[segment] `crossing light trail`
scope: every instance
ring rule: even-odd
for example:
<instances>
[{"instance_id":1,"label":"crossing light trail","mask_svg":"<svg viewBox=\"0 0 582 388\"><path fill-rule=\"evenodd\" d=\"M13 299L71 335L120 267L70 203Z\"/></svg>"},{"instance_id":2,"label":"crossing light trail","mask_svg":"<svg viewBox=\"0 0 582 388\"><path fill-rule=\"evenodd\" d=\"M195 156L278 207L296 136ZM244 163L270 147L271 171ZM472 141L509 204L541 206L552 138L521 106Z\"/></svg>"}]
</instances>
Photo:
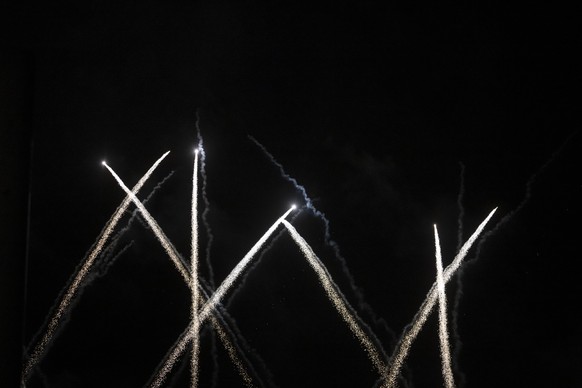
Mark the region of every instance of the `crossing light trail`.
<instances>
[{"instance_id":1,"label":"crossing light trail","mask_svg":"<svg viewBox=\"0 0 582 388\"><path fill-rule=\"evenodd\" d=\"M285 218L295 209L295 204L280 217L275 221L239 262L208 300L201 308L198 317L201 326L204 322L215 309L240 275L256 254ZM172 369L177 360L184 351L188 343L191 339L191 329L187 328L186 335L181 336L174 345L173 349L171 349L163 363L152 380L151 387L160 387L167 375ZM189 326L193 326L191 322Z\"/></svg>"},{"instance_id":2,"label":"crossing light trail","mask_svg":"<svg viewBox=\"0 0 582 388\"><path fill-rule=\"evenodd\" d=\"M414 340L422 328L434 306L438 297L438 293L436 285L434 283L413 320L405 329L394 351L390 361L389 368L386 372L382 387L392 387L396 386L396 380L402 367L404 361ZM486 225L497 209L498 208L494 208L461 248L455 257L452 263L447 266L443 274L443 279L445 283L449 281L453 274L458 269L467 253L483 230Z\"/></svg>"},{"instance_id":3,"label":"crossing light trail","mask_svg":"<svg viewBox=\"0 0 582 388\"><path fill-rule=\"evenodd\" d=\"M382 361L383 358L374 345L372 341L358 323L355 314L333 281L330 275L321 261L315 254L309 245L291 224L284 219L282 222L289 232L291 236L317 275L320 283L324 289L329 299L354 335L360 341L372 363L380 375L384 372L386 364Z\"/></svg>"},{"instance_id":4,"label":"crossing light trail","mask_svg":"<svg viewBox=\"0 0 582 388\"><path fill-rule=\"evenodd\" d=\"M274 231L280 223L291 211L295 209L295 204L277 220L237 265L213 295L209 301L203 306L198 315L198 321L200 326L205 320L214 310L222 298L252 258ZM189 273L182 263L182 260L169 240L162 230L159 225L136 196L131 193L127 187L115 172L104 161L103 164L117 181L119 186L126 192L137 207L152 230L168 255L182 276L186 284L191 287L191 278ZM172 367L175 362L177 357L184 351L186 345L192 338L193 329L189 327L189 335L183 337L187 340L180 342L180 351L171 362ZM164 373L159 384L161 384L167 373Z\"/></svg>"},{"instance_id":5,"label":"crossing light trail","mask_svg":"<svg viewBox=\"0 0 582 388\"><path fill-rule=\"evenodd\" d=\"M108 239L124 213L131 202L131 197L135 196L149 178L153 172L167 155L171 152L167 150L150 168L138 182L131 191L127 190L128 195L122 202L105 225L93 248L73 278L65 292L48 324L47 328L41 339L37 344L25 365L21 381L21 386L25 385L32 371L46 350L47 346L52 339L55 332L61 323L62 316L66 312L84 279L92 266L95 260L99 255ZM101 163L107 167L106 162Z\"/></svg>"},{"instance_id":6,"label":"crossing light trail","mask_svg":"<svg viewBox=\"0 0 582 388\"><path fill-rule=\"evenodd\" d=\"M451 362L447 324L447 307L444 281L443 277L442 256L438 232L436 224L434 225L435 247L435 251L437 274L437 282L439 305L439 335L441 354L441 360L443 376L445 380L445 386L448 388L453 388L455 387L453 375L451 367Z\"/></svg>"},{"instance_id":7,"label":"crossing light trail","mask_svg":"<svg viewBox=\"0 0 582 388\"><path fill-rule=\"evenodd\" d=\"M103 164L109 171L115 179L120 187L127 193L130 198L138 208L155 235L168 255L183 278L186 284L190 285L190 275L167 237L140 200L131 192L119 177L104 161Z\"/></svg>"},{"instance_id":8,"label":"crossing light trail","mask_svg":"<svg viewBox=\"0 0 582 388\"><path fill-rule=\"evenodd\" d=\"M182 263L182 260L168 238L164 233L156 221L147 210L139 199L129 191L127 187L115 172L104 161L103 164L113 176L119 185L128 195L137 207L162 246L182 276L184 281L189 288L196 284L198 289L200 284L196 281L193 281L191 276ZM189 338L193 338L198 335L200 326L204 321L212 312L216 306L216 302L213 306L207 309L203 318L201 318L201 313L197 314L198 328L193 327L196 325L191 325ZM192 241L193 249L193 256L197 256L197 233L197 221L193 221L193 230L192 235L195 236ZM198 381L194 377L195 371L197 377L197 366L197 358L192 363L192 383L195 387ZM254 245L255 250L252 254L253 256L263 243L275 229L278 224L278 222L263 239L259 246ZM234 355L231 350L233 345L223 342L232 359ZM234 362L239 373L244 370L241 366L242 364L239 360ZM193 208L197 209L197 201L193 198ZM282 217L286 217L294 208L290 208ZM241 373L244 380L248 380L248 373L245 374ZM231 285L239 274L234 274L234 278L230 280ZM226 333L219 333L219 338L224 338ZM197 187L197 178L193 177L193 181L196 180L193 187ZM195 158L195 170L198 167ZM198 299L200 292L196 292ZM192 219L197 219L194 215ZM229 276L233 277L233 273ZM193 295L196 293L191 291ZM194 349L192 353L194 357Z\"/></svg>"}]
</instances>

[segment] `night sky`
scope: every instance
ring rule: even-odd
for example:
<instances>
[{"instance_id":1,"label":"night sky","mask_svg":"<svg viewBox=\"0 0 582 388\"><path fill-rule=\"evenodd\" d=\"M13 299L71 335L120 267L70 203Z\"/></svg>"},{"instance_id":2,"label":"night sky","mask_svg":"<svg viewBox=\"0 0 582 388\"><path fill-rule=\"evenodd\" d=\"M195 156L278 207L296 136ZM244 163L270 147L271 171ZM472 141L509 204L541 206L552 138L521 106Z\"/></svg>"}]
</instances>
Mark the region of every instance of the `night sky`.
<instances>
[{"instance_id":1,"label":"night sky","mask_svg":"<svg viewBox=\"0 0 582 388\"><path fill-rule=\"evenodd\" d=\"M200 274L214 289L269 226L295 202L301 209L289 218L326 266L341 291L390 356L403 328L411 321L435 279L433 224L438 224L445 266L492 208L499 207L482 238L470 252L459 283L456 277L447 286L451 332L457 385L468 387L581 387L582 344L577 311L582 290L577 245L581 207L579 64L574 60L580 48L579 26L571 10L442 4L405 6L365 1L306 6L291 2L177 1L106 4L92 1L40 7L22 5L9 7L2 17L10 53L21 59L12 68L26 86L20 112L30 129L26 176L20 178L29 188L28 241L23 289L22 346L29 346L58 296L125 195L101 163L105 159L130 188L166 150L171 152L138 195L143 199L162 182L146 206L184 258L189 257L192 150L199 144L197 122L205 150L206 200L200 203L212 230L201 229L201 248L212 264L201 258ZM28 387L142 387L189 321L190 293L150 230L138 217L120 238L111 256L102 257L30 381ZM365 353L328 300L317 278L287 233L277 233L221 306L253 369L257 387L374 387L378 377ZM442 387L436 309L413 345L404 373L403 387ZM207 324L202 336L200 387L243 387L243 382ZM327 240L325 223L308 208L301 192L248 136L261 143L306 191L315 208L327 216L332 244ZM188 387L189 359L184 355L165 386ZM4 153L22 155L5 140Z\"/></svg>"}]
</instances>

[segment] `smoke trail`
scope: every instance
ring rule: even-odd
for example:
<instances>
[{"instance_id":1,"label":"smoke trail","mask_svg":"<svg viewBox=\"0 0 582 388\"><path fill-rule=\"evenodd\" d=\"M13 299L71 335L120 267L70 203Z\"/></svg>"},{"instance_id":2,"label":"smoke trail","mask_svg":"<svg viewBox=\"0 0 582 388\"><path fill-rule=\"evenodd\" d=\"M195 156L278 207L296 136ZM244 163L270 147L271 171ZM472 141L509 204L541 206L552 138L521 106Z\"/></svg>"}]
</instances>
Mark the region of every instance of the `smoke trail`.
<instances>
[{"instance_id":1,"label":"smoke trail","mask_svg":"<svg viewBox=\"0 0 582 388\"><path fill-rule=\"evenodd\" d=\"M117 182L119 186L123 189L138 208L158 240L180 273L187 285L190 284L190 277L188 272L182 261L178 256L175 249L157 223L141 202L127 187L115 172L104 162L104 166L108 169Z\"/></svg>"},{"instance_id":2,"label":"smoke trail","mask_svg":"<svg viewBox=\"0 0 582 388\"><path fill-rule=\"evenodd\" d=\"M201 219L204 226L206 237L205 260L208 283L212 287L213 291L216 288L214 280L214 273L210 258L210 253L212 248L212 244L214 239L208 218L210 210L210 203L207 194L207 183L206 168L205 164L206 156L204 149L204 144L200 127L200 113L198 108L196 111L196 120L195 124L197 135L200 160L200 165L199 172L202 179L202 184L200 190L200 195L204 204L204 209L201 216ZM211 337L210 341L213 366L212 384L211 388L216 386L216 384L218 377L219 367L215 332L211 332Z\"/></svg>"},{"instance_id":3,"label":"smoke trail","mask_svg":"<svg viewBox=\"0 0 582 388\"><path fill-rule=\"evenodd\" d=\"M461 368L459 359L463 343L459 331L459 312L461 300L463 293L463 280L464 268L462 265L456 273L456 286L453 298L454 298L452 312L451 329L454 340L454 346L452 350L452 366L457 377L458 387L464 388L466 378ZM465 165L459 161L460 171L459 192L457 198L458 215L457 248L457 252L460 250L463 240L464 219L465 211L463 203L465 191Z\"/></svg>"},{"instance_id":4,"label":"smoke trail","mask_svg":"<svg viewBox=\"0 0 582 388\"><path fill-rule=\"evenodd\" d=\"M447 307L444 281L443 276L442 259L440 243L436 223L434 227L436 264L437 270L437 282L439 305L439 334L441 353L441 359L443 376L445 380L445 384L447 388L455 388L454 380L451 368L451 364L447 326Z\"/></svg>"},{"instance_id":5,"label":"smoke trail","mask_svg":"<svg viewBox=\"0 0 582 388\"><path fill-rule=\"evenodd\" d=\"M191 283L190 281L192 297L191 315L192 325L191 333L192 341L191 368L191 387L196 388L198 385L198 362L200 346L199 330L198 307L199 292L198 285L198 221L197 217L198 211L198 149L196 149L195 154L193 171L192 186L191 225Z\"/></svg>"},{"instance_id":6,"label":"smoke trail","mask_svg":"<svg viewBox=\"0 0 582 388\"><path fill-rule=\"evenodd\" d=\"M390 361L390 366L385 375L386 378L383 387L394 387L401 368L406 357L407 357L410 347L426 321L435 304L438 297L436 285L433 283L431 288L417 313L410 324L405 328L402 336L394 351ZM498 208L494 208L461 248L455 257L452 263L447 266L443 274L444 282L448 282L454 273L459 267L473 244L497 209Z\"/></svg>"},{"instance_id":7,"label":"smoke trail","mask_svg":"<svg viewBox=\"0 0 582 388\"><path fill-rule=\"evenodd\" d=\"M196 124L199 154L200 158L200 174L202 178L202 185L200 190L200 194L204 204L204 209L201 217L205 230L207 239L206 250L206 264L208 272L208 277L207 277L209 284L213 289L215 288L214 273L210 258L210 253L214 236L213 236L210 224L208 220L208 216L210 211L210 203L208 199L207 192L206 158L206 155L204 149L204 145L199 124L200 120L199 113L197 110L196 115Z\"/></svg>"},{"instance_id":8,"label":"smoke trail","mask_svg":"<svg viewBox=\"0 0 582 388\"><path fill-rule=\"evenodd\" d=\"M475 256L467 261L470 263L476 261L480 256L483 244L491 237L497 233L500 228L522 210L531 198L533 185L541 174L543 173L562 151L569 142L576 134L576 132L572 132L561 145L550 157L528 180L526 184L524 196L521 201L513 210L508 213L489 231L482 236L482 238L476 248Z\"/></svg>"},{"instance_id":9,"label":"smoke trail","mask_svg":"<svg viewBox=\"0 0 582 388\"><path fill-rule=\"evenodd\" d=\"M311 248L292 225L284 219L282 222L317 275L321 284L330 300L355 337L360 341L372 363L380 375L383 374L386 366L381 355L365 332L358 324L357 319L352 309L339 290L321 261L315 254Z\"/></svg>"},{"instance_id":10,"label":"smoke trail","mask_svg":"<svg viewBox=\"0 0 582 388\"><path fill-rule=\"evenodd\" d=\"M99 255L113 230L129 205L131 200L140 189L161 162L168 154L169 154L169 150L159 158L138 182L130 192L127 188L128 195L114 213L103 229L96 243L84 262L76 273L65 293L62 297L54 314L49 321L48 326L41 340L37 344L27 362L23 371L21 382L21 386L25 386L31 372L45 351L61 321L62 316L67 309L76 293L84 278L87 274L97 256Z\"/></svg>"},{"instance_id":11,"label":"smoke trail","mask_svg":"<svg viewBox=\"0 0 582 388\"><path fill-rule=\"evenodd\" d=\"M265 233L253 246L229 274L200 310L198 318L201 324L207 319L209 315L221 301L224 296L241 273L270 236L276 229L282 221L295 207L293 206L282 215ZM182 336L177 341L153 380L152 387L159 387L163 382L166 376L171 370L177 359L183 353L188 342L192 339L190 325Z\"/></svg>"},{"instance_id":12,"label":"smoke trail","mask_svg":"<svg viewBox=\"0 0 582 388\"><path fill-rule=\"evenodd\" d=\"M359 309L368 314L374 324L383 328L388 335L394 339L395 334L385 321L377 315L369 304L365 300L362 290L357 286L354 278L347 265L345 258L341 255L339 245L331 238L330 227L330 223L324 213L315 208L312 201L307 194L305 187L298 183L296 179L287 174L283 167L265 147L253 137L249 135L249 139L253 142L278 169L282 177L292 184L301 194L305 203L305 207L309 209L317 217L324 223L324 242L333 249L335 255L340 263L342 270L348 281L350 287L356 298L357 305Z\"/></svg>"}]
</instances>

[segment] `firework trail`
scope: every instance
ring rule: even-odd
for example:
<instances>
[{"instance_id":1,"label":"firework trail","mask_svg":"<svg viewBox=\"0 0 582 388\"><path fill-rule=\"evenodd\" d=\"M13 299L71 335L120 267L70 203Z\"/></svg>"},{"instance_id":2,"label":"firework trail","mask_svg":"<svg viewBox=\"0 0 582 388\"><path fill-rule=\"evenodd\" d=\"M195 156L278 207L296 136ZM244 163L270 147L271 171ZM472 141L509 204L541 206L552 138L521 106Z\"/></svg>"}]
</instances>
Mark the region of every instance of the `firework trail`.
<instances>
[{"instance_id":1,"label":"firework trail","mask_svg":"<svg viewBox=\"0 0 582 388\"><path fill-rule=\"evenodd\" d=\"M567 137L567 138L561 145L539 169L530 177L526 183L524 196L519 204L502 218L491 230L484 234L476 248L475 256L467 262L471 263L475 261L479 258L483 244L491 237L497 233L500 228L522 210L529 201L532 194L532 187L538 178L551 164L557 157L576 134L576 132L574 132Z\"/></svg>"},{"instance_id":2,"label":"firework trail","mask_svg":"<svg viewBox=\"0 0 582 388\"><path fill-rule=\"evenodd\" d=\"M296 208L294 205L284 213L264 234L241 260L230 273L216 290L204 306L202 306L199 317L201 322L205 320L208 316L208 315L222 299L226 293L258 251L265 243L270 236L287 216L292 211Z\"/></svg>"},{"instance_id":3,"label":"firework trail","mask_svg":"<svg viewBox=\"0 0 582 388\"><path fill-rule=\"evenodd\" d=\"M207 279L210 286L215 289L214 274L210 259L210 253L213 240L213 236L208 217L210 210L210 203L208 199L207 192L206 158L206 155L204 149L204 145L199 124L200 120L199 113L197 110L196 115L196 124L200 164L199 171L202 180L202 184L200 190L200 195L204 203L204 209L201 216L207 238L205 259L208 273Z\"/></svg>"},{"instance_id":4,"label":"firework trail","mask_svg":"<svg viewBox=\"0 0 582 388\"><path fill-rule=\"evenodd\" d=\"M356 298L357 305L359 309L368 314L374 324L381 326L390 337L394 339L395 335L393 331L383 319L378 317L370 305L365 300L362 290L357 286L354 278L347 265L345 258L341 255L339 245L331 238L330 227L330 223L324 213L315 208L312 201L307 194L305 187L298 183L296 179L287 174L283 167L265 147L252 136L248 136L251 141L256 144L265 155L279 170L282 177L292 184L301 194L305 203L305 207L309 209L317 217L324 223L324 235L325 243L332 248L336 257L339 261L343 272L347 279L350 287Z\"/></svg>"},{"instance_id":5,"label":"firework trail","mask_svg":"<svg viewBox=\"0 0 582 388\"><path fill-rule=\"evenodd\" d=\"M445 382L445 386L448 388L455 388L454 380L451 368L451 364L447 326L447 310L445 288L443 276L442 259L440 243L436 223L434 227L436 264L437 270L437 284L439 304L439 334L441 353L441 359L443 375Z\"/></svg>"},{"instance_id":6,"label":"firework trail","mask_svg":"<svg viewBox=\"0 0 582 388\"><path fill-rule=\"evenodd\" d=\"M120 187L125 191L140 211L142 215L168 255L180 273L187 285L190 284L190 275L176 251L157 223L141 202L127 187L115 172L103 161L103 164L109 171L115 179Z\"/></svg>"},{"instance_id":7,"label":"firework trail","mask_svg":"<svg viewBox=\"0 0 582 388\"><path fill-rule=\"evenodd\" d=\"M196 388L198 385L198 363L200 343L199 335L198 302L199 297L198 280L198 221L197 217L198 211L198 156L199 152L196 148L195 153L192 183L191 220L191 280L192 306L191 311L192 329L191 333L192 341L191 368L191 387Z\"/></svg>"},{"instance_id":8,"label":"firework trail","mask_svg":"<svg viewBox=\"0 0 582 388\"><path fill-rule=\"evenodd\" d=\"M282 222L317 275L321 284L330 300L357 339L360 341L372 363L381 376L386 366L382 360L383 358L374 345L372 341L358 324L357 319L354 315L353 310L338 289L327 270L308 244L288 221L284 220Z\"/></svg>"},{"instance_id":9,"label":"firework trail","mask_svg":"<svg viewBox=\"0 0 582 388\"><path fill-rule=\"evenodd\" d=\"M241 377L246 383L248 387L256 385L248 383L251 379L251 374L257 382L256 386L276 386L272 379L272 376L266 365L264 360L250 347L240 332L234 320L225 309L223 303L216 306L214 314L211 318L216 318L216 322L220 324L222 329L230 339L232 345L230 348L223 344ZM206 299L212 292L202 277L200 279L201 291ZM259 365L262 376L255 369L255 365ZM247 358L247 354L252 357L252 362ZM249 373L245 371L245 364L248 369ZM266 378L266 383L261 380ZM238 356L239 360L234 360ZM202 304L206 301L202 300Z\"/></svg>"},{"instance_id":10,"label":"firework trail","mask_svg":"<svg viewBox=\"0 0 582 388\"><path fill-rule=\"evenodd\" d=\"M237 371L242 378L244 383L247 388L251 388L254 387L252 380L249 374L245 369L244 365L238 357L237 352L237 347L230 341L228 336L226 332L220 325L217 318L215 316L211 316L211 322L213 327L218 335L224 346L227 352Z\"/></svg>"},{"instance_id":11,"label":"firework trail","mask_svg":"<svg viewBox=\"0 0 582 388\"><path fill-rule=\"evenodd\" d=\"M245 268L263 245L280 224L296 206L292 206L277 220L253 246L229 274L200 310L198 318L201 325L208 317L210 313L214 310ZM177 360L184 351L191 338L191 323L182 336L176 342L173 348L169 353L152 382L151 387L160 387L169 372L170 372Z\"/></svg>"},{"instance_id":12,"label":"firework trail","mask_svg":"<svg viewBox=\"0 0 582 388\"><path fill-rule=\"evenodd\" d=\"M225 313L220 313L217 308L210 316L210 323L221 341L237 371L245 383L248 388L254 387L249 373L245 368L245 363L253 368L242 352L236 341L235 336L232 329L228 327L225 321ZM171 370L172 364L166 371L162 372L162 368L166 365L164 361L159 368L158 372L145 386L160 387L164 381L166 376ZM191 323L181 335L176 343L182 345L180 352L173 357L176 359L183 353L189 340L181 341L185 338L192 334L192 325ZM199 299L199 304L202 305L208 298L207 294L202 286L202 282L198 282L200 292L198 293ZM166 359L172 355L175 349L174 348L166 355ZM244 364L237 353L246 361Z\"/></svg>"},{"instance_id":13,"label":"firework trail","mask_svg":"<svg viewBox=\"0 0 582 388\"><path fill-rule=\"evenodd\" d=\"M394 387L404 361L414 340L422 328L434 306L438 297L437 292L437 288L434 283L413 320L404 330L404 332L392 355L390 362L390 366L385 375L386 377L383 387ZM448 282L457 269L458 269L469 250L497 209L495 207L461 248L450 265L446 267L443 274L444 282Z\"/></svg>"},{"instance_id":14,"label":"firework trail","mask_svg":"<svg viewBox=\"0 0 582 388\"><path fill-rule=\"evenodd\" d=\"M101 257L95 261L94 266L91 270L90 274L86 278L85 282L88 284L98 277L102 277L107 273L109 269L129 246L133 245L133 240L129 243L119 252L114 254L115 251L123 235L128 232L136 218L138 219L139 209L135 208L131 213L131 215L125 226L119 229L115 236L110 238L110 243L102 250ZM148 195L142 202L145 206L157 192L174 173L173 171L172 171L156 185ZM149 229L148 224L144 224L145 228Z\"/></svg>"},{"instance_id":15,"label":"firework trail","mask_svg":"<svg viewBox=\"0 0 582 388\"><path fill-rule=\"evenodd\" d=\"M276 228L280 222L281 219L286 217L295 207L292 207L267 231L231 273L213 296L215 298L213 304L209 305L208 301L203 307L198 315L198 325L200 326L209 316L215 308L224 294L236 279L246 264L264 243ZM131 199L135 204L144 217L150 228L154 233L170 258L182 276L186 284L190 287L192 283L191 277L183 263L183 261L161 229L155 220L135 195L130 195ZM104 164L116 180L122 189L128 193L128 189L116 173L106 164ZM187 336L182 336L188 340L192 339L194 331L191 325ZM184 351L187 341L180 343L179 352L175 359ZM166 371L159 382L155 386L159 386L165 377ZM239 360L235 365L242 365ZM226 349L233 346L225 345ZM176 362L174 358L172 365Z\"/></svg>"},{"instance_id":16,"label":"firework trail","mask_svg":"<svg viewBox=\"0 0 582 388\"><path fill-rule=\"evenodd\" d=\"M207 196L207 180L205 163L206 157L203 140L200 127L200 112L198 108L196 111L196 120L195 124L197 136L200 161L199 173L202 179L202 184L199 193L204 203L204 209L201 216L201 219L204 226L206 237L205 261L207 272L207 279L208 283L213 290L216 288L214 280L214 273L210 258L213 240L214 240L208 217L210 210L210 203ZM211 332L211 337L210 341L213 366L212 387L215 387L218 376L219 367L215 332Z\"/></svg>"},{"instance_id":17,"label":"firework trail","mask_svg":"<svg viewBox=\"0 0 582 388\"><path fill-rule=\"evenodd\" d=\"M21 386L25 386L32 370L38 362L40 358L45 352L47 347L60 324L62 316L68 308L84 278L87 274L93 263L102 250L107 240L113 231L115 227L131 202L131 197L134 197L161 162L169 153L169 150L159 158L138 182L130 192L127 188L128 195L114 213L104 228L90 253L75 275L69 286L62 297L54 314L49 321L47 329L41 339L37 344L27 362L24 368L21 382ZM103 162L104 166L107 163Z\"/></svg>"},{"instance_id":18,"label":"firework trail","mask_svg":"<svg viewBox=\"0 0 582 388\"><path fill-rule=\"evenodd\" d=\"M464 268L462 265L456 273L456 287L454 291L451 326L452 335L454 338L454 346L452 350L452 365L458 380L458 384L459 388L463 388L465 384L465 376L460 366L459 358L463 344L459 332L459 312L461 299L463 295L463 278ZM457 253L462 245L463 241L464 219L465 211L463 203L465 192L465 165L459 161L460 171L459 192L457 197L458 217L457 223L458 227L457 236Z\"/></svg>"}]
</instances>

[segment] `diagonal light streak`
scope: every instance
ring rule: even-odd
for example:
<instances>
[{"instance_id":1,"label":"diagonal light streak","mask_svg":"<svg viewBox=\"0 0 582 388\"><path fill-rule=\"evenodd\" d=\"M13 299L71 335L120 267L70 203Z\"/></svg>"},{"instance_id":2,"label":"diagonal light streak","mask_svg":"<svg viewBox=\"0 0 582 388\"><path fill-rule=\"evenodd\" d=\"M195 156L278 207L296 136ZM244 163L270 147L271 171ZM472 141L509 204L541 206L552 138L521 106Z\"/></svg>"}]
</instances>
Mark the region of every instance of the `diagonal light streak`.
<instances>
[{"instance_id":1,"label":"diagonal light streak","mask_svg":"<svg viewBox=\"0 0 582 388\"><path fill-rule=\"evenodd\" d=\"M161 156L144 175L138 182L131 191L127 190L128 195L116 210L106 224L93 248L75 275L68 288L59 303L54 314L50 319L47 329L41 339L37 344L27 362L23 371L21 383L24 386L29 377L32 370L36 365L41 357L45 352L47 347L61 323L61 318L70 305L82 282L89 270L100 253L115 227L131 202L131 196L135 197L135 195L142 187L164 158L168 155L170 150ZM106 166L105 162L101 163Z\"/></svg>"},{"instance_id":2,"label":"diagonal light streak","mask_svg":"<svg viewBox=\"0 0 582 388\"><path fill-rule=\"evenodd\" d=\"M200 325L208 318L210 314L222 300L224 296L228 291L259 250L291 211L295 209L294 205L280 217L270 227L239 262L208 300L201 308L198 317ZM186 330L187 334L180 337L168 355L152 381L151 387L160 387L167 375L172 369L176 361L185 350L188 343L192 338L191 333L190 324L189 328Z\"/></svg>"},{"instance_id":3,"label":"diagonal light streak","mask_svg":"<svg viewBox=\"0 0 582 388\"><path fill-rule=\"evenodd\" d=\"M392 387L396 386L396 380L404 361L408 354L410 347L427 319L438 298L437 284L433 284L415 317L411 323L405 328L402 336L394 351L391 359L389 368L386 372L383 387ZM448 282L454 273L460 266L464 258L486 225L497 209L498 208L494 208L476 230L460 249L452 263L447 266L443 273L444 283Z\"/></svg>"},{"instance_id":4,"label":"diagonal light streak","mask_svg":"<svg viewBox=\"0 0 582 388\"><path fill-rule=\"evenodd\" d=\"M374 366L381 375L386 367L380 354L374 345L372 341L358 323L355 314L345 298L338 289L327 270L321 261L315 254L309 245L291 224L287 220L282 220L283 224L288 230L291 236L317 275L321 284L325 291L329 299L349 328L364 348Z\"/></svg>"},{"instance_id":5,"label":"diagonal light streak","mask_svg":"<svg viewBox=\"0 0 582 388\"><path fill-rule=\"evenodd\" d=\"M199 326L205 321L216 307L216 306L254 256L282 221L296 207L294 206L289 209L276 221L243 258L231 272L207 302L200 310L198 317ZM190 287L191 283L191 277L187 270L184 266L175 249L159 225L151 215L140 200L130 191L121 179L110 166L103 162L103 165L108 169L119 185L127 194L137 207L166 252L182 276L186 284ZM180 347L180 352L177 357L183 352L187 342L193 338L194 331L191 327L189 334L183 338L185 338L184 344ZM175 362L177 358L173 358L172 367ZM162 382L164 377L167 372L162 376Z\"/></svg>"}]
</instances>

